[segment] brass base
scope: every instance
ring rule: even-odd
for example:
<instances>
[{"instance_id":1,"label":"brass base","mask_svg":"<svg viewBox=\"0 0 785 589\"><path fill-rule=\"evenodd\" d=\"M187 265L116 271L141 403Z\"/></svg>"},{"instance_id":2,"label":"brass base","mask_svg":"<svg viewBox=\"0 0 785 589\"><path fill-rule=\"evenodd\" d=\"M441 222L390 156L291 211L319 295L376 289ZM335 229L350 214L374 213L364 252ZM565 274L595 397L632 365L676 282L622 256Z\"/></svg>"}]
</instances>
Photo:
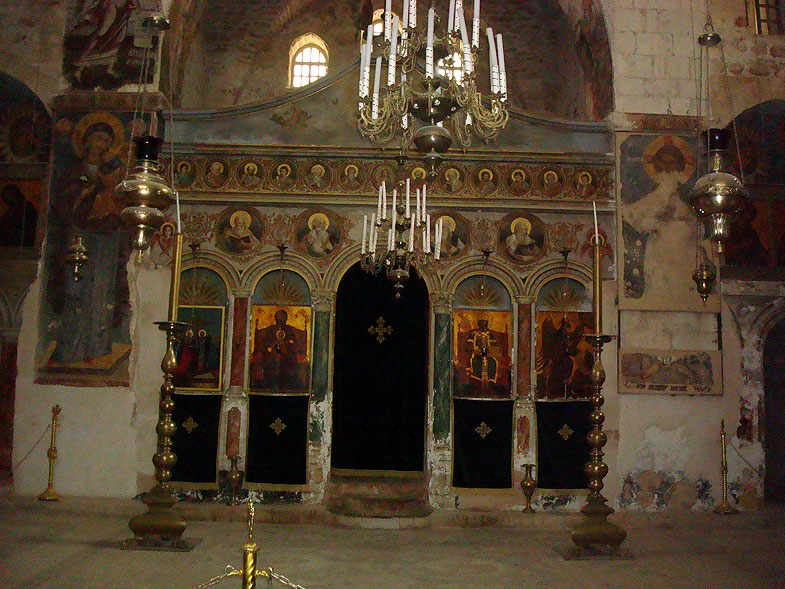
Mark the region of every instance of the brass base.
<instances>
[{"instance_id":1,"label":"brass base","mask_svg":"<svg viewBox=\"0 0 785 589\"><path fill-rule=\"evenodd\" d=\"M597 556L605 556L620 551L619 547L628 534L623 528L607 521L607 517L615 511L605 503L605 499L601 497L594 497L588 496L586 505L581 510L584 516L583 520L571 533L571 538L576 546L576 550L584 554L583 558L589 558L593 553Z\"/></svg>"},{"instance_id":2,"label":"brass base","mask_svg":"<svg viewBox=\"0 0 785 589\"><path fill-rule=\"evenodd\" d=\"M59 496L52 487L48 487L44 492L38 495L37 499L43 501L59 501Z\"/></svg>"},{"instance_id":3,"label":"brass base","mask_svg":"<svg viewBox=\"0 0 785 589\"><path fill-rule=\"evenodd\" d=\"M729 504L725 501L723 501L714 508L714 513L730 515L733 514L737 514L741 512Z\"/></svg>"},{"instance_id":4,"label":"brass base","mask_svg":"<svg viewBox=\"0 0 785 589\"><path fill-rule=\"evenodd\" d=\"M134 549L142 549L161 550L163 545L169 546L175 550L189 550L194 547L186 548L180 546L189 542L180 539L186 528L186 523L182 520L175 517L171 512L171 508L178 500L172 496L169 488L158 485L142 497L141 501L147 505L148 511L133 517L129 522L129 526L135 537L127 542L134 545Z\"/></svg>"}]
</instances>

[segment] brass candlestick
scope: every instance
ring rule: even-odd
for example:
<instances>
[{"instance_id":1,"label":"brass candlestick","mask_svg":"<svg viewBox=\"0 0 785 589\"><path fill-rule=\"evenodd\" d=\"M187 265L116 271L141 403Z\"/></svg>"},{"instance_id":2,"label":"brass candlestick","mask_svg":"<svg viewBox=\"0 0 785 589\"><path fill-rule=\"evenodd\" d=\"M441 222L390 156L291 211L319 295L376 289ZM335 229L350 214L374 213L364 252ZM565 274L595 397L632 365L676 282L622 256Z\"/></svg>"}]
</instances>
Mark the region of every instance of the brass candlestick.
<instances>
[{"instance_id":1,"label":"brass candlestick","mask_svg":"<svg viewBox=\"0 0 785 589\"><path fill-rule=\"evenodd\" d=\"M159 418L156 426L157 438L157 450L152 459L158 484L143 496L142 501L148 506L148 511L131 518L129 525L135 537L122 545L126 548L187 551L192 549L195 543L181 538L186 528L185 522L172 514L170 509L178 501L173 495L169 483L177 458L172 449L172 440L177 428L172 418L174 407L173 394L175 390L172 380L177 364L175 344L180 334L187 324L176 320L178 306L183 237L179 232L176 237L174 257L172 263L171 284L169 296L168 321L155 322L159 329L166 333L166 351L161 362L161 369L164 375L164 382L160 389Z\"/></svg>"},{"instance_id":2,"label":"brass candlestick","mask_svg":"<svg viewBox=\"0 0 785 589\"><path fill-rule=\"evenodd\" d=\"M584 558L596 556L630 557L629 553L619 548L627 534L622 528L607 521L608 516L614 512L601 492L604 486L603 479L608 474L608 466L603 461L604 454L602 450L608 439L602 429L605 418L602 408L604 401L602 390L606 375L601 359L603 345L612 340L611 336L602 334L602 288L600 272L601 248L604 244L604 238L596 233L592 240L593 248L593 281L595 333L585 336L593 348L593 366L591 374L593 393L591 400L593 409L589 416L592 426L587 438L590 449L590 460L586 465L584 471L589 479L589 493L586 503L582 508L583 520L570 535L576 547L569 555L574 558Z\"/></svg>"},{"instance_id":3,"label":"brass candlestick","mask_svg":"<svg viewBox=\"0 0 785 589\"><path fill-rule=\"evenodd\" d=\"M726 449L726 436L724 418L721 422L721 444L722 448L721 457L722 494L722 501L714 510L715 513L730 515L731 514L738 514L739 510L731 506L728 502L728 488L727 473L728 471Z\"/></svg>"},{"instance_id":4,"label":"brass candlestick","mask_svg":"<svg viewBox=\"0 0 785 589\"><path fill-rule=\"evenodd\" d=\"M253 539L254 525L254 507L253 503L249 498L248 505L248 541L243 547L243 571L242 575L243 579L242 589L255 589L256 585L256 578L257 560L259 548Z\"/></svg>"},{"instance_id":5,"label":"brass candlestick","mask_svg":"<svg viewBox=\"0 0 785 589\"><path fill-rule=\"evenodd\" d=\"M47 452L49 465L48 476L48 485L45 491L38 496L38 499L44 501L56 501L60 498L53 488L53 482L54 464L58 455L55 443L56 439L57 418L62 409L59 405L52 406L51 436L50 447Z\"/></svg>"}]
</instances>

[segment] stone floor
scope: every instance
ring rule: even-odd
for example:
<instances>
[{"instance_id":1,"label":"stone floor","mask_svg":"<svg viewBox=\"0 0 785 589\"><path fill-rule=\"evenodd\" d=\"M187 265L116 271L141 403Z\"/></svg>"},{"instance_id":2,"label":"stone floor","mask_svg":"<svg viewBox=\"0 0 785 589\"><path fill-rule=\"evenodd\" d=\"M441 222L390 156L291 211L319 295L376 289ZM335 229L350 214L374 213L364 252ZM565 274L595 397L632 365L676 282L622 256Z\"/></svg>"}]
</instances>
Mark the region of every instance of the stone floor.
<instances>
[{"instance_id":1,"label":"stone floor","mask_svg":"<svg viewBox=\"0 0 785 589\"><path fill-rule=\"evenodd\" d=\"M629 531L625 546L634 554L634 560L604 561L564 561L555 549L570 546L569 531L580 516L548 513L534 515L445 512L434 513L423 528L377 529L341 527L317 509L261 509L256 538L260 563L308 588L511 587L785 587L785 509L773 508L726 517L707 513L658 514L626 513L612 516ZM128 536L127 518L143 509L134 501L69 499L47 504L31 499L0 497L0 586L11 588L194 588L223 572L226 564L241 567L241 547L247 538L241 509L218 506L187 511L188 518L203 518L189 522L186 536L203 539L191 553L120 551L112 545ZM224 580L215 587L241 587L239 578ZM274 521L303 523L268 523Z\"/></svg>"}]
</instances>

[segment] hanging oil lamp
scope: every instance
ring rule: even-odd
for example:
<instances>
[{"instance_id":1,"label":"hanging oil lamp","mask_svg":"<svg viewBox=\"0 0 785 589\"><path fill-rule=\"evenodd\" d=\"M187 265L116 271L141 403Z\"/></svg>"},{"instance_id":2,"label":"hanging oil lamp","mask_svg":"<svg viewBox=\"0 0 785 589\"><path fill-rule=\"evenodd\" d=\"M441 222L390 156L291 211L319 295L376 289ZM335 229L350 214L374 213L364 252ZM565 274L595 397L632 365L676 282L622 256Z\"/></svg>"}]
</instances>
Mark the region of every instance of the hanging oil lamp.
<instances>
[{"instance_id":1,"label":"hanging oil lamp","mask_svg":"<svg viewBox=\"0 0 785 589\"><path fill-rule=\"evenodd\" d=\"M173 192L160 174L158 155L163 139L150 136L134 137L137 160L134 170L115 188L114 195L117 201L124 207L121 213L121 222L132 230L132 248L141 252L150 247L153 236L166 219L163 211L169 207Z\"/></svg>"},{"instance_id":2,"label":"hanging oil lamp","mask_svg":"<svg viewBox=\"0 0 785 589\"><path fill-rule=\"evenodd\" d=\"M78 282L82 278L83 269L86 265L89 259L87 247L83 244L83 237L77 234L67 250L65 258L66 265L70 268L71 274L74 282Z\"/></svg>"}]
</instances>

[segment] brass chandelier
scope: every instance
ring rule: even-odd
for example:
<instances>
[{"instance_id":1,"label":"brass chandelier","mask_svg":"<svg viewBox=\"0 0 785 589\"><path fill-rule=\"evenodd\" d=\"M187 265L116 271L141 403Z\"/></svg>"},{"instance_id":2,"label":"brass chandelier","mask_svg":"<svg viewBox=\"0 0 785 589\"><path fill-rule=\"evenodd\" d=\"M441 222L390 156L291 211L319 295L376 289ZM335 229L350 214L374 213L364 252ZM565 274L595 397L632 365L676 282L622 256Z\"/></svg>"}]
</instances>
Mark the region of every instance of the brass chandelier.
<instances>
[{"instance_id":1,"label":"brass chandelier","mask_svg":"<svg viewBox=\"0 0 785 589\"><path fill-rule=\"evenodd\" d=\"M440 259L443 228L443 217L433 224L427 209L427 189L425 185L412 191L409 179L403 180L402 173L406 160L405 156L398 156L399 176L395 189L388 196L386 183L382 183L379 190L376 211L371 214L370 223L367 214L363 219L363 233L361 249L361 269L376 275L384 269L396 292L395 299L400 299L404 283L408 281L412 268L421 274Z\"/></svg>"},{"instance_id":2,"label":"brass chandelier","mask_svg":"<svg viewBox=\"0 0 785 589\"><path fill-rule=\"evenodd\" d=\"M474 135L486 142L495 138L508 121L507 103L507 85L502 36L487 28L490 80L489 93L485 96L479 91L476 69L480 47L480 1L474 0L472 16L472 36L470 41L461 0L450 0L448 24L444 29L432 6L428 9L427 26L424 31L417 26L417 0L403 0L402 21L391 10L392 0L386 0L383 33L375 37L372 24L368 26L361 52L359 84L359 111L358 126L360 133L378 145L386 144L399 136L402 153L413 142L429 167L429 178L434 178L443 153L452 145L454 136L462 147L469 146ZM444 75L437 72L437 66L444 63ZM382 84L382 70L386 70L386 84ZM370 77L372 65L374 70L373 88Z\"/></svg>"}]
</instances>

